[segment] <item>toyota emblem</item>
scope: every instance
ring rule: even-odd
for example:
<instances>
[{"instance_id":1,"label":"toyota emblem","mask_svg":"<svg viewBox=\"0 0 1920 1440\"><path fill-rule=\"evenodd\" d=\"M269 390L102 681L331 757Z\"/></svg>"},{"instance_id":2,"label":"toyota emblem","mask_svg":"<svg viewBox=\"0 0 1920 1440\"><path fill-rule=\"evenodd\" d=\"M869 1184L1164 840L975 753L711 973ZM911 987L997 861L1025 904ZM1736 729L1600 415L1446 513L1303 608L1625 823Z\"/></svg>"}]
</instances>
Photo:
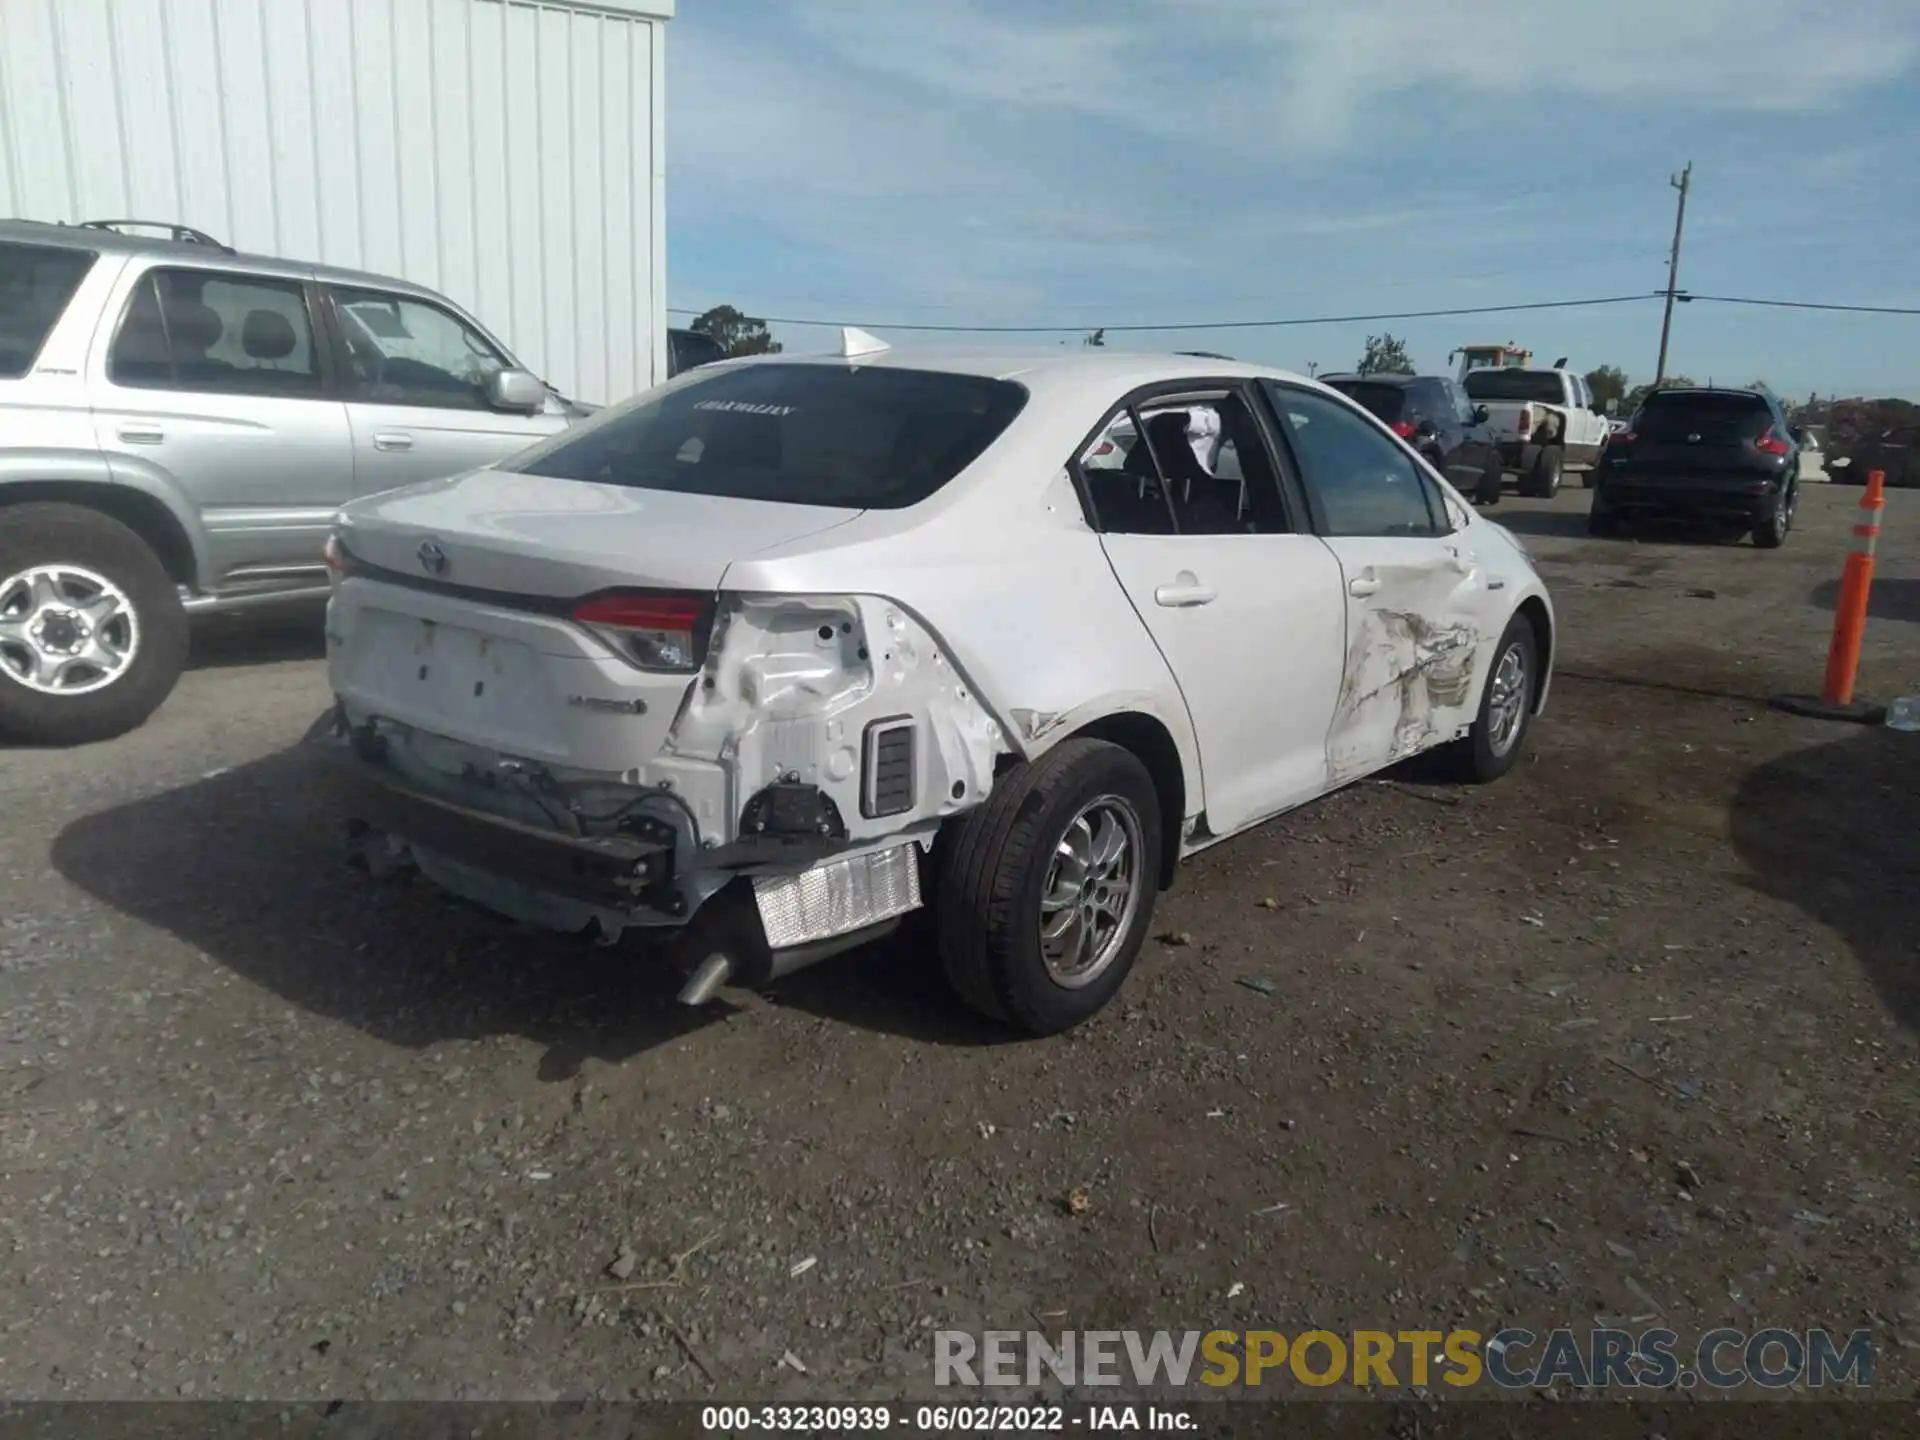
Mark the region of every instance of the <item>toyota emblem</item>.
<instances>
[{"instance_id":1,"label":"toyota emblem","mask_svg":"<svg viewBox=\"0 0 1920 1440\"><path fill-rule=\"evenodd\" d=\"M444 576L449 568L449 558L443 547L436 540L428 539L421 543L416 551L417 558L424 571L430 576L438 578Z\"/></svg>"},{"instance_id":2,"label":"toyota emblem","mask_svg":"<svg viewBox=\"0 0 1920 1440\"><path fill-rule=\"evenodd\" d=\"M1699 443L1702 439L1702 435L1698 433L1690 433L1687 438L1690 443Z\"/></svg>"}]
</instances>

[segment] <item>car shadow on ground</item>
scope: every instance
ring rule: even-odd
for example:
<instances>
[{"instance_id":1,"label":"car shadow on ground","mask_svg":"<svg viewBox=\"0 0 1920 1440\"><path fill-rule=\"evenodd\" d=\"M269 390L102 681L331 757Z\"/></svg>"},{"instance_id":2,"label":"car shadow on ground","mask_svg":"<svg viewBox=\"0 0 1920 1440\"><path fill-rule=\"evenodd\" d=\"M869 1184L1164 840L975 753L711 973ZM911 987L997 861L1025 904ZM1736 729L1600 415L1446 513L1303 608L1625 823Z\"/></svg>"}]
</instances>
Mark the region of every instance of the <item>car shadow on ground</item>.
<instances>
[{"instance_id":1,"label":"car shadow on ground","mask_svg":"<svg viewBox=\"0 0 1920 1440\"><path fill-rule=\"evenodd\" d=\"M324 602L302 602L247 612L196 617L192 623L188 669L225 668L287 662L325 659Z\"/></svg>"},{"instance_id":2,"label":"car shadow on ground","mask_svg":"<svg viewBox=\"0 0 1920 1440\"><path fill-rule=\"evenodd\" d=\"M1868 613L1871 618L1908 622L1920 621L1920 580L1891 578L1875 580L1870 588ZM1835 607L1840 583L1834 580L1821 583L1810 593L1809 604L1831 613Z\"/></svg>"},{"instance_id":3,"label":"car shadow on ground","mask_svg":"<svg viewBox=\"0 0 1920 1440\"><path fill-rule=\"evenodd\" d=\"M1889 1013L1907 1030L1920 1032L1920 737L1878 727L1855 729L1828 743L1789 753L1751 772L1741 784L1731 808L1731 836L1737 853L1752 872L1750 882L1763 893L1788 902L1841 935L1858 958Z\"/></svg>"},{"instance_id":4,"label":"car shadow on ground","mask_svg":"<svg viewBox=\"0 0 1920 1440\"><path fill-rule=\"evenodd\" d=\"M346 867L341 817L327 792L324 770L303 743L259 761L77 820L56 837L53 866L74 885L126 915L172 934L229 970L304 1010L349 1024L388 1043L419 1049L447 1040L516 1034L544 1047L541 1077L566 1080L589 1058L613 1064L724 1019L735 1007L726 1000L696 1011L673 1001L679 978L656 952L634 941L607 948L518 926L452 899L425 882L379 882ZM949 995L920 931L903 931L887 943L827 961L779 981L770 992L774 1004L863 1028L942 1045L981 1046L1015 1038L971 1016Z\"/></svg>"}]
</instances>

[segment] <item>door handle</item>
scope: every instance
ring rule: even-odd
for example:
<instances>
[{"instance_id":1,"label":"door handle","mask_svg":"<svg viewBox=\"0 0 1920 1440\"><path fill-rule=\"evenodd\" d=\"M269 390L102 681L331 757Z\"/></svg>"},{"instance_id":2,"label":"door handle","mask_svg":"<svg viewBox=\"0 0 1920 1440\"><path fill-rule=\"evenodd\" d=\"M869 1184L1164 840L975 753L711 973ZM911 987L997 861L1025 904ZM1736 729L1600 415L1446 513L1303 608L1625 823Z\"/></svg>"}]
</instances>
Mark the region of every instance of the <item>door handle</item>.
<instances>
[{"instance_id":1,"label":"door handle","mask_svg":"<svg viewBox=\"0 0 1920 1440\"><path fill-rule=\"evenodd\" d=\"M164 430L157 425L125 424L118 427L117 434L121 440L128 443L147 444L158 444L164 441Z\"/></svg>"},{"instance_id":2,"label":"door handle","mask_svg":"<svg viewBox=\"0 0 1920 1440\"><path fill-rule=\"evenodd\" d=\"M1370 570L1348 581L1348 593L1355 598L1365 598L1374 595L1379 589L1379 583Z\"/></svg>"},{"instance_id":3,"label":"door handle","mask_svg":"<svg viewBox=\"0 0 1920 1440\"><path fill-rule=\"evenodd\" d=\"M400 432L376 432L372 438L376 450L386 452L408 451L413 447L413 440L410 435Z\"/></svg>"},{"instance_id":4,"label":"door handle","mask_svg":"<svg viewBox=\"0 0 1920 1440\"><path fill-rule=\"evenodd\" d=\"M1213 589L1191 582L1182 582L1155 588L1154 597L1156 604L1169 608L1183 608L1204 605L1218 597Z\"/></svg>"}]
</instances>

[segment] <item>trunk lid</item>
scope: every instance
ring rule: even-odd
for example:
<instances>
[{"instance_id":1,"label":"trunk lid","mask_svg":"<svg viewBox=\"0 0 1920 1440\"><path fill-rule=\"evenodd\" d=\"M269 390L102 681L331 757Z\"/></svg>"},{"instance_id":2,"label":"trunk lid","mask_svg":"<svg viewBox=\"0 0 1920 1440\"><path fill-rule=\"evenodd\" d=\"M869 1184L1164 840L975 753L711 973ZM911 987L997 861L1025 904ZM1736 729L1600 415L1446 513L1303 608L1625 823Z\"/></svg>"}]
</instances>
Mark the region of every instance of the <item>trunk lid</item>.
<instances>
[{"instance_id":1,"label":"trunk lid","mask_svg":"<svg viewBox=\"0 0 1920 1440\"><path fill-rule=\"evenodd\" d=\"M340 530L353 566L336 587L329 615L329 680L356 723L377 716L421 731L417 760L452 781L476 762L461 746L587 772L622 773L657 756L695 675L684 670L647 670L629 662L604 635L569 618L575 600L610 589L673 590L711 597L735 559L849 522L862 511L700 495L484 470L360 500L343 511Z\"/></svg>"},{"instance_id":2,"label":"trunk lid","mask_svg":"<svg viewBox=\"0 0 1920 1440\"><path fill-rule=\"evenodd\" d=\"M568 599L619 586L712 592L734 560L842 525L863 513L856 509L710 496L484 469L355 501L341 513L342 540L358 562L416 581L432 581L467 592Z\"/></svg>"}]
</instances>

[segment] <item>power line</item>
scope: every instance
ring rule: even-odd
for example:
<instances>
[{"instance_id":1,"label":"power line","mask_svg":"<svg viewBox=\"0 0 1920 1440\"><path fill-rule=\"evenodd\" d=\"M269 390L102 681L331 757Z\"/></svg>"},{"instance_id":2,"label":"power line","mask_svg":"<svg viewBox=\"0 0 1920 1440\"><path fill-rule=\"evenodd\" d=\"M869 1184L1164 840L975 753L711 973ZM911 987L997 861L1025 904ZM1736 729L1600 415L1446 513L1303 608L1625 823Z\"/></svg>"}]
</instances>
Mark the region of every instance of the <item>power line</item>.
<instances>
[{"instance_id":1,"label":"power line","mask_svg":"<svg viewBox=\"0 0 1920 1440\"><path fill-rule=\"evenodd\" d=\"M850 324L862 329L936 333L990 334L1036 334L1077 333L1098 327L1109 333L1129 333L1260 329L1362 323L1616 305L1661 297L1665 291L1638 294L1502 305L1461 307L1414 311L1273 319L1093 326L1085 322L1067 325L1000 325L970 326L949 324L862 322L771 316L750 316L762 323L836 328ZM669 307L670 314L695 315L706 313L680 307Z\"/></svg>"},{"instance_id":2,"label":"power line","mask_svg":"<svg viewBox=\"0 0 1920 1440\"><path fill-rule=\"evenodd\" d=\"M1845 304L1730 296L1694 294L1682 290L1677 297L1683 302L1700 301L1816 311L1908 315L1920 315L1920 307L1901 307Z\"/></svg>"}]
</instances>

